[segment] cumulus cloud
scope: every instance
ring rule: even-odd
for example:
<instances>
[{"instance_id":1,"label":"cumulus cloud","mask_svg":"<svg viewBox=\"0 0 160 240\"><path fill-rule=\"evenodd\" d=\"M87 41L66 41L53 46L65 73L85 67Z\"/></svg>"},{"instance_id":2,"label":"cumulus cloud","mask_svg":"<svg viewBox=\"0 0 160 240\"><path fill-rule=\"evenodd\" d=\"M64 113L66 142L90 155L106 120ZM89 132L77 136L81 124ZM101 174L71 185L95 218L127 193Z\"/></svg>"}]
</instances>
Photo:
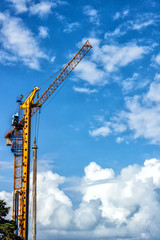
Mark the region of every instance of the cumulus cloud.
<instances>
[{"instance_id":1,"label":"cumulus cloud","mask_svg":"<svg viewBox=\"0 0 160 240\"><path fill-rule=\"evenodd\" d=\"M133 131L134 135L135 138L144 137L142 138L148 139L151 143L155 144L159 144L160 142L160 137L158 133L158 129L160 129L160 122L159 124L160 118L160 109L159 104L152 104L147 106L140 97L136 96L133 97L129 98L126 99L126 106L128 110L128 111L122 113L122 118L123 116L126 121L129 129Z\"/></svg>"},{"instance_id":2,"label":"cumulus cloud","mask_svg":"<svg viewBox=\"0 0 160 240\"><path fill-rule=\"evenodd\" d=\"M103 229L103 234L109 237L122 237L126 238L130 236L140 239L144 234L151 238L156 236L153 230L154 227L157 233L158 229L156 226L160 220L157 213L153 213L151 205L153 201L153 208L156 212L160 207L160 205L155 194L157 194L156 189L159 188L159 179L160 181L159 173L155 172L158 170L159 172L160 161L156 159L152 159L146 161L142 167L134 165L125 168L121 171L120 175L115 177L111 174L112 178L108 179L106 174L106 181L101 182L92 180L92 184L90 183L84 190L83 201L89 201L99 199L101 200L101 204L100 209L102 210L102 214L104 222ZM103 169L99 169L99 174L100 176ZM94 171L88 166L90 173ZM150 223L154 218L154 224L153 222L149 228ZM138 221L140 224L136 225ZM118 230L118 235L116 233ZM113 231L114 228L115 234Z\"/></svg>"},{"instance_id":3,"label":"cumulus cloud","mask_svg":"<svg viewBox=\"0 0 160 240\"><path fill-rule=\"evenodd\" d=\"M31 1L29 0L8 0L6 1L11 2L17 13L21 13L26 12L28 11L28 7L27 4Z\"/></svg>"},{"instance_id":4,"label":"cumulus cloud","mask_svg":"<svg viewBox=\"0 0 160 240\"><path fill-rule=\"evenodd\" d=\"M56 5L57 4L52 2L46 1L41 1L40 3L34 4L30 6L30 13L34 15L39 15L41 17L45 16L51 13L52 11L52 7L55 7Z\"/></svg>"},{"instance_id":5,"label":"cumulus cloud","mask_svg":"<svg viewBox=\"0 0 160 240\"><path fill-rule=\"evenodd\" d=\"M127 110L123 111L119 114L119 118L126 124L127 128L128 129L132 131L135 139L140 137L149 140L150 143L155 144L160 144L160 138L159 134L160 124L160 105L159 107L160 99L159 94L160 86L159 77L160 76L156 75L155 80L150 85L148 91L144 94L140 96L141 95L136 95L132 97L129 97L125 98L125 102Z\"/></svg>"},{"instance_id":6,"label":"cumulus cloud","mask_svg":"<svg viewBox=\"0 0 160 240\"><path fill-rule=\"evenodd\" d=\"M115 135L119 133L123 133L126 129L126 125L120 121L119 120L119 119L115 117L112 121L105 121L104 118L97 118L97 122L96 125L98 125L89 130L89 135L93 137L106 137L110 135L111 134L115 134Z\"/></svg>"},{"instance_id":7,"label":"cumulus cloud","mask_svg":"<svg viewBox=\"0 0 160 240\"><path fill-rule=\"evenodd\" d=\"M105 137L109 135L110 135L111 131L112 132L109 126L109 125L111 125L106 122L104 125L104 126L99 127L95 129L89 130L89 132L90 136L97 137L97 136L101 136Z\"/></svg>"},{"instance_id":8,"label":"cumulus cloud","mask_svg":"<svg viewBox=\"0 0 160 240\"><path fill-rule=\"evenodd\" d=\"M84 60L78 64L75 70L76 75L83 80L87 82L91 85L104 85L106 84L106 80L104 78L105 74L104 71L97 67L97 64L93 62L85 60Z\"/></svg>"},{"instance_id":9,"label":"cumulus cloud","mask_svg":"<svg viewBox=\"0 0 160 240\"><path fill-rule=\"evenodd\" d=\"M38 221L40 225L47 226L49 229L50 227L57 228L66 228L68 227L71 220L71 215L70 215L72 204L70 200L65 194L62 190L59 189L59 185L65 182L65 178L58 175L59 174L54 174L50 171L47 172L43 172L39 173L37 177L38 179L38 185L37 187L38 191L37 196L38 206Z\"/></svg>"},{"instance_id":10,"label":"cumulus cloud","mask_svg":"<svg viewBox=\"0 0 160 240\"><path fill-rule=\"evenodd\" d=\"M103 136L101 137L106 137L111 134L117 135L119 133L125 133L128 129L134 139L143 138L147 140L152 144L160 144L160 137L159 133L160 129L160 104L159 106L160 100L159 94L160 88L160 79L159 74L156 74L154 81L150 84L147 92L140 95L135 95L131 97L127 97L124 99L125 103L125 107L126 109L117 113L107 121L103 119L103 121L97 121L97 124L89 130L89 134L94 137Z\"/></svg>"},{"instance_id":11,"label":"cumulus cloud","mask_svg":"<svg viewBox=\"0 0 160 240\"><path fill-rule=\"evenodd\" d=\"M160 210L160 160L153 158L145 161L143 166L137 165L131 165L122 169L118 175L115 174L113 169L107 168L103 168L95 162L91 162L84 170L84 175L79 183L76 190L81 192L82 196L79 200L80 204L75 208L74 201L70 199L65 191L60 185L66 181L66 178L50 171L38 173L38 219L38 239L76 239L80 240L91 238L96 240L103 239L128 239L132 238L137 239L158 239L160 232L159 226L160 222L159 212ZM12 194L4 192L0 192L0 198L6 200L10 206L12 199Z\"/></svg>"},{"instance_id":12,"label":"cumulus cloud","mask_svg":"<svg viewBox=\"0 0 160 240\"><path fill-rule=\"evenodd\" d=\"M98 85L103 86L108 83L108 80L113 73L118 71L121 67L124 67L133 62L137 60L142 58L144 55L148 54L150 49L148 47L144 46L139 46L135 43L130 43L122 45L114 44L106 45L108 44L102 45L102 44L100 40L95 38L90 38L92 39L88 39L93 47L90 52L90 60L83 60L83 61L79 63L74 72L75 72L77 77L83 80L92 85ZM84 38L83 43L85 40Z\"/></svg>"},{"instance_id":13,"label":"cumulus cloud","mask_svg":"<svg viewBox=\"0 0 160 240\"><path fill-rule=\"evenodd\" d=\"M102 59L104 66L108 72L112 72L116 70L119 67L127 66L130 63L138 59L142 58L144 54L148 53L148 47L138 46L135 44L128 44L125 46L119 46L109 45L105 45L102 47L103 59Z\"/></svg>"},{"instance_id":14,"label":"cumulus cloud","mask_svg":"<svg viewBox=\"0 0 160 240\"><path fill-rule=\"evenodd\" d=\"M0 41L3 47L3 54L1 57L1 62L5 64L6 62L10 63L14 63L15 62L20 61L24 64L33 69L39 69L39 63L40 59L47 59L47 56L41 50L38 45L38 43L35 38L32 32L25 26L21 20L21 19L15 17L11 17L10 15L2 13L0 13L0 21L1 25L0 32L1 36Z\"/></svg>"}]
</instances>

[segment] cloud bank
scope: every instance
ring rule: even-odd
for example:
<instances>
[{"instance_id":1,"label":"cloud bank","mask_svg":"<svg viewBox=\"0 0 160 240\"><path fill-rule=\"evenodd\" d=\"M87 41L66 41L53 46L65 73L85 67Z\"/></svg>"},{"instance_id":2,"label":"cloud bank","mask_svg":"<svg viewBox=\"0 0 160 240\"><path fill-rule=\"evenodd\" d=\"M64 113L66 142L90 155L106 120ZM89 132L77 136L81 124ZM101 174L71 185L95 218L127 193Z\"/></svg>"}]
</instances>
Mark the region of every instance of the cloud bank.
<instances>
[{"instance_id":1,"label":"cloud bank","mask_svg":"<svg viewBox=\"0 0 160 240\"><path fill-rule=\"evenodd\" d=\"M159 213L160 209L160 160L154 158L145 161L143 166L137 165L131 165L122 169L118 175L115 174L113 169L103 168L95 162L91 162L84 170L84 175L79 182L79 186L69 189L75 194L82 194L77 208L74 204L74 197L72 200L68 195L68 191L59 186L68 180L66 178L50 171L38 173L38 239L75 239L79 240L84 239L93 239L97 240L108 239L157 239L160 233L159 225L160 221ZM6 199L10 204L12 196L11 193L1 192L0 197Z\"/></svg>"}]
</instances>

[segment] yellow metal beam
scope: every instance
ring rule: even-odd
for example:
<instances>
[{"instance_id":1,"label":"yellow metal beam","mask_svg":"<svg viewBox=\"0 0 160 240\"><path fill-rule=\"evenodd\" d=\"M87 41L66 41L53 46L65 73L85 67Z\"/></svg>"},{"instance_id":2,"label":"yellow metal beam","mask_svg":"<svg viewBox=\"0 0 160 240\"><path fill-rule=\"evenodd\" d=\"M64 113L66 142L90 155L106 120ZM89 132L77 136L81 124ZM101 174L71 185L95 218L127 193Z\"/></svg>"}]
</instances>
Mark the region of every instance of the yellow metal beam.
<instances>
[{"instance_id":1,"label":"yellow metal beam","mask_svg":"<svg viewBox=\"0 0 160 240\"><path fill-rule=\"evenodd\" d=\"M22 186L21 195L23 200L22 201L22 216L21 229L19 232L20 235L26 240L28 240L28 223L29 203L29 183L30 163L30 142L31 122L31 109L36 106L33 103L33 101L37 91L41 89L37 88L39 87L35 87L32 92L22 105L19 107L22 109L24 109L24 118L23 137L23 163L22 182Z\"/></svg>"}]
</instances>

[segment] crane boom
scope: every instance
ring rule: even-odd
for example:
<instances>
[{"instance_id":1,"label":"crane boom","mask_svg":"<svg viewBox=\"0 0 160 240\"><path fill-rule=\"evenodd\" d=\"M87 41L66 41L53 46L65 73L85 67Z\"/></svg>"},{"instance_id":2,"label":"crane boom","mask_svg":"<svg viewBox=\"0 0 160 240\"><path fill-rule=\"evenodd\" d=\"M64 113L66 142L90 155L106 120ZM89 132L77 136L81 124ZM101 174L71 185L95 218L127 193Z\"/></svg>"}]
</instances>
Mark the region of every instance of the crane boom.
<instances>
[{"instance_id":1,"label":"crane boom","mask_svg":"<svg viewBox=\"0 0 160 240\"><path fill-rule=\"evenodd\" d=\"M82 59L88 52L91 48L92 47L89 42L90 41L86 41L85 43L73 58L68 63L61 72L51 84L48 88L37 101L36 103L43 105L45 102L59 86L72 71L78 64ZM38 109L38 107L34 108L33 108L31 113L32 117L34 114Z\"/></svg>"},{"instance_id":2,"label":"crane boom","mask_svg":"<svg viewBox=\"0 0 160 240\"><path fill-rule=\"evenodd\" d=\"M50 85L47 90L43 93L36 103L33 103L36 92L40 89L36 86L28 97L20 106L21 109L24 109L24 117L20 120L18 124L15 125L13 129L11 129L4 135L7 140L7 145L10 146L12 145L12 150L14 154L14 171L13 194L13 211L12 218L16 221L18 226L18 230L17 235L22 236L26 240L28 240L28 219L29 197L29 182L30 160L30 136L31 122L31 118L53 93L78 64L89 51L92 47L87 40L85 43L72 59L68 63L63 69L60 73Z\"/></svg>"},{"instance_id":3,"label":"crane boom","mask_svg":"<svg viewBox=\"0 0 160 240\"><path fill-rule=\"evenodd\" d=\"M88 40L85 43L76 54L68 63L63 69L53 82L52 82L48 88L41 96L37 101L36 104L38 103L42 105L45 103L45 102L52 94L65 79L72 71L78 64L83 58L90 50L92 47ZM32 116L36 113L39 108L40 107L33 107L31 111L31 116ZM10 129L6 132L5 137L6 138L11 135L11 134L14 130L15 129ZM21 123L23 123L24 118L22 118L20 122Z\"/></svg>"}]
</instances>

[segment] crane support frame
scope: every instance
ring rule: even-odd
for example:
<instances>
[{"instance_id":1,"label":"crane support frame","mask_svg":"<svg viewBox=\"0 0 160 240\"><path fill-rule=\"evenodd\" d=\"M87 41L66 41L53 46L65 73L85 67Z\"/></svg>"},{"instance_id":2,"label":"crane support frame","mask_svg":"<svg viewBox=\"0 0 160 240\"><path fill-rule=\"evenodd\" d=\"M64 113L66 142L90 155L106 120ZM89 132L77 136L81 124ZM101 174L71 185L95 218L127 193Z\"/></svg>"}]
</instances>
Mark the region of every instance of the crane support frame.
<instances>
[{"instance_id":1,"label":"crane support frame","mask_svg":"<svg viewBox=\"0 0 160 240\"><path fill-rule=\"evenodd\" d=\"M78 64L89 51L92 47L87 40L85 43L77 53L68 63L61 72L50 85L48 88L37 101L36 103L33 103L36 92L41 89L35 87L29 96L19 108L24 109L24 117L20 120L19 124L12 129L9 129L5 135L5 137L8 141L10 143L6 144L9 146L11 141L15 141L14 151L14 174L13 197L13 220L18 220L18 235L23 237L26 240L28 240L28 221L29 199L29 183L30 161L30 142L31 122L31 118L37 111L53 93Z\"/></svg>"},{"instance_id":2,"label":"crane support frame","mask_svg":"<svg viewBox=\"0 0 160 240\"><path fill-rule=\"evenodd\" d=\"M33 106L33 101L37 91L41 89L37 87L35 87L31 94L29 96L22 105L19 106L21 107L19 108L24 109L24 117L23 136L23 163L22 182L22 186L21 193L23 201L22 202L22 212L21 231L20 231L23 238L25 238L25 240L28 240L28 223L29 203L29 183L30 163L30 143L31 123L31 110L34 105L35 107L35 103Z\"/></svg>"}]
</instances>

